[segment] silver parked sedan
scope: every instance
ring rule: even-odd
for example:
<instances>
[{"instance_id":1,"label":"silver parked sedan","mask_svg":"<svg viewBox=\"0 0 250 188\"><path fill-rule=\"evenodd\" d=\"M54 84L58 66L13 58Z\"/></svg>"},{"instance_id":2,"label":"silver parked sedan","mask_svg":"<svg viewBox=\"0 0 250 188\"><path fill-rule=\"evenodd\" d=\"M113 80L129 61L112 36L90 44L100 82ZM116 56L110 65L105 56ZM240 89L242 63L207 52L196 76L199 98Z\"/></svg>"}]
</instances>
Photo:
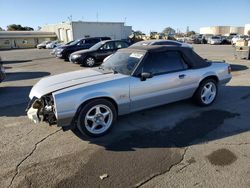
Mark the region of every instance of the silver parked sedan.
<instances>
[{"instance_id":1,"label":"silver parked sedan","mask_svg":"<svg viewBox=\"0 0 250 188\"><path fill-rule=\"evenodd\" d=\"M31 101L27 109L28 117L37 123L43 121L63 127L70 126L77 126L81 133L96 137L103 135L110 131L118 115L122 115L152 107L192 97L196 103L202 106L207 106L213 103L216 98L219 85L228 83L231 80L230 67L227 63L221 62L212 62L206 61L199 56L190 48L174 46L159 46L136 46L125 49L118 50L115 54L105 59L105 62L100 67L61 74L41 79L32 89L29 96Z\"/></svg>"}]
</instances>

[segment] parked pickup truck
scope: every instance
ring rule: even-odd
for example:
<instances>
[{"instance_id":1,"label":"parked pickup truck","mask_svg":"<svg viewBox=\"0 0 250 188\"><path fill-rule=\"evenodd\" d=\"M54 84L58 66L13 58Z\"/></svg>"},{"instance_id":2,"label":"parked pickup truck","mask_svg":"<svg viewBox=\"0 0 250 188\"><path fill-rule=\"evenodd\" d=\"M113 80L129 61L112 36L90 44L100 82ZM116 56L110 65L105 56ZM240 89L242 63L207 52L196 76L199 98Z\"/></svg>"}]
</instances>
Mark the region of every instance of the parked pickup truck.
<instances>
[{"instance_id":1,"label":"parked pickup truck","mask_svg":"<svg viewBox=\"0 0 250 188\"><path fill-rule=\"evenodd\" d=\"M29 96L31 100L27 109L27 114L30 119L36 123L43 121L65 128L68 126L77 127L81 133L96 137L101 136L109 132L113 126L117 116L181 100L191 98L200 106L210 106L215 100L218 93L218 87L229 82L231 78L230 65L224 62L210 62L205 60L198 55L190 48L179 46L160 46L156 45L140 46L121 49L104 60L106 61L99 67L66 73L61 74L41 79L32 89Z\"/></svg>"}]
</instances>

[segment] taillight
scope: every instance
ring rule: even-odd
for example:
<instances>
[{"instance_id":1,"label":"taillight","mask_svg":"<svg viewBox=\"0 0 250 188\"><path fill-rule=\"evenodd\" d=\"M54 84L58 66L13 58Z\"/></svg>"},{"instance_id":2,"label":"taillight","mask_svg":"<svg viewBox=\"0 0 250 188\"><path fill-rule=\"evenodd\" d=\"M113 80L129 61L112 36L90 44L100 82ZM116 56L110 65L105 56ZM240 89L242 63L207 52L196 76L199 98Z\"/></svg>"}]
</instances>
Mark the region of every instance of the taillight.
<instances>
[{"instance_id":1,"label":"taillight","mask_svg":"<svg viewBox=\"0 0 250 188\"><path fill-rule=\"evenodd\" d=\"M232 74L231 73L232 70L230 64L228 67L228 74Z\"/></svg>"}]
</instances>

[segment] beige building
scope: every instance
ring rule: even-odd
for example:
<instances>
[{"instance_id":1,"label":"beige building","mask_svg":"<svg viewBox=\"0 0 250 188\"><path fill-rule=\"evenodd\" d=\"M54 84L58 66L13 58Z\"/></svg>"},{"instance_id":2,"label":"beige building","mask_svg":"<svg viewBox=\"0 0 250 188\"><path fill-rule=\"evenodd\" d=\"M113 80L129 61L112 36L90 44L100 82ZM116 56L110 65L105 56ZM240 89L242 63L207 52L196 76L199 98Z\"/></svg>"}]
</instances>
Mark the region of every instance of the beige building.
<instances>
[{"instance_id":1,"label":"beige building","mask_svg":"<svg viewBox=\"0 0 250 188\"><path fill-rule=\"evenodd\" d=\"M125 26L123 22L93 22L77 21L74 21L70 22L66 22L55 24L50 24L46 25L41 28L41 31L52 32L56 33L58 39L64 42L67 42L81 38L96 37L110 37L113 39L127 39L130 34L131 36L132 32L132 27L130 26Z\"/></svg>"},{"instance_id":2,"label":"beige building","mask_svg":"<svg viewBox=\"0 0 250 188\"><path fill-rule=\"evenodd\" d=\"M35 46L43 41L50 40L55 40L57 37L55 33L51 32L47 32L29 31L0 31L0 49L22 48L32 48L37 47Z\"/></svg>"},{"instance_id":3,"label":"beige building","mask_svg":"<svg viewBox=\"0 0 250 188\"><path fill-rule=\"evenodd\" d=\"M246 24L245 27L244 31L244 35L248 35L248 31L250 31L250 24Z\"/></svg>"},{"instance_id":4,"label":"beige building","mask_svg":"<svg viewBox=\"0 0 250 188\"><path fill-rule=\"evenodd\" d=\"M236 33L242 35L244 34L244 27L240 27L228 26L211 26L207 27L204 27L200 28L200 34L204 34L221 35L229 35L231 33Z\"/></svg>"}]
</instances>

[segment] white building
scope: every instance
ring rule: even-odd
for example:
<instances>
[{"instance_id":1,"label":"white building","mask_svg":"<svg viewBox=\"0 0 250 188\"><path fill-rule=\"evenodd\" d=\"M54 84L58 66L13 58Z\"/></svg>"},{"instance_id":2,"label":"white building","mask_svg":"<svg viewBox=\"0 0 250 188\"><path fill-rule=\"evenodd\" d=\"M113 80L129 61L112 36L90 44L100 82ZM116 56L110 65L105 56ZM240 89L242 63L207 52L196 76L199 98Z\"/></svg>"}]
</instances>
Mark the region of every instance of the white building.
<instances>
[{"instance_id":1,"label":"white building","mask_svg":"<svg viewBox=\"0 0 250 188\"><path fill-rule=\"evenodd\" d=\"M132 27L130 26L125 26L123 22L97 22L73 21L71 22L66 22L55 24L50 24L46 25L41 28L41 31L52 32L56 33L58 39L64 42L67 42L81 38L96 37L110 37L113 39L127 39L130 34L131 36L132 32Z\"/></svg>"},{"instance_id":2,"label":"white building","mask_svg":"<svg viewBox=\"0 0 250 188\"><path fill-rule=\"evenodd\" d=\"M54 32L50 32L32 31L0 31L0 49L22 48L32 48L36 47L36 45L44 41L56 40L57 37L55 33Z\"/></svg>"},{"instance_id":3,"label":"white building","mask_svg":"<svg viewBox=\"0 0 250 188\"><path fill-rule=\"evenodd\" d=\"M227 35L231 33L235 33L243 35L244 33L244 27L240 27L228 26L211 26L207 27L201 27L200 30L200 34L204 34L221 35Z\"/></svg>"},{"instance_id":4,"label":"white building","mask_svg":"<svg viewBox=\"0 0 250 188\"><path fill-rule=\"evenodd\" d=\"M250 24L245 24L244 35L248 35L248 31L250 31Z\"/></svg>"}]
</instances>

